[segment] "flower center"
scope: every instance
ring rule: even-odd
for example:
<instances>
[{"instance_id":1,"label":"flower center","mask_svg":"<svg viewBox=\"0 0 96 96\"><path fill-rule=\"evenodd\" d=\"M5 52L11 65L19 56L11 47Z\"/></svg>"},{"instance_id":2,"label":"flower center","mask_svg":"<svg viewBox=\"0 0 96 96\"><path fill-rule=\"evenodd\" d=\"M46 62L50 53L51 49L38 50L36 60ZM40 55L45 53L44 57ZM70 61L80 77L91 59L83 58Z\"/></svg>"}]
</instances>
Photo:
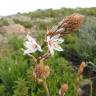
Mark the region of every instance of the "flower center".
<instances>
[{"instance_id":1,"label":"flower center","mask_svg":"<svg viewBox=\"0 0 96 96\"><path fill-rule=\"evenodd\" d=\"M54 41L50 40L49 43L50 46L56 46L56 44L57 46L56 41Z\"/></svg>"},{"instance_id":2,"label":"flower center","mask_svg":"<svg viewBox=\"0 0 96 96\"><path fill-rule=\"evenodd\" d=\"M35 49L37 46L36 44L33 44L32 47L33 48Z\"/></svg>"}]
</instances>

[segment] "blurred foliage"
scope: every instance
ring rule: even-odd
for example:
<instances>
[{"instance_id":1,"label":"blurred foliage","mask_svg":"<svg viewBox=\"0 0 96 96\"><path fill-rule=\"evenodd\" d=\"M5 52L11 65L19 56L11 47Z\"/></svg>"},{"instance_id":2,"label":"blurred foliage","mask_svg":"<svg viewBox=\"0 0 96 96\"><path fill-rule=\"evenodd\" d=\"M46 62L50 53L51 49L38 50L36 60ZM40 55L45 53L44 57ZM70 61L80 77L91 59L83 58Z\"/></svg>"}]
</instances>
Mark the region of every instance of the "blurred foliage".
<instances>
[{"instance_id":1,"label":"blurred foliage","mask_svg":"<svg viewBox=\"0 0 96 96\"><path fill-rule=\"evenodd\" d=\"M6 87L2 84L0 84L0 96L5 96L6 92L5 94L6 90Z\"/></svg>"},{"instance_id":2,"label":"blurred foliage","mask_svg":"<svg viewBox=\"0 0 96 96\"><path fill-rule=\"evenodd\" d=\"M18 78L25 77L25 74L27 69L29 65L28 64L28 59L25 59L25 56L23 56L23 53L21 49L22 47L23 41L21 45L21 39L14 36L12 37L10 37L10 39L8 43L9 43L6 49L8 48L9 50L8 54L4 57L2 58L0 58L0 78L1 82L5 87L10 94L14 93L13 92L13 86L15 85L15 81L19 80L18 79Z\"/></svg>"},{"instance_id":3,"label":"blurred foliage","mask_svg":"<svg viewBox=\"0 0 96 96\"><path fill-rule=\"evenodd\" d=\"M24 15L29 16L33 19L34 18L38 18L51 17L55 18L56 16L56 18L59 17L60 17L60 18L65 16L68 15L72 14L73 13L79 13L89 16L96 16L96 7L91 7L93 8L73 8L75 9L69 8L63 8L54 10L52 9L43 10L39 9L38 10L34 12L24 13Z\"/></svg>"},{"instance_id":4,"label":"blurred foliage","mask_svg":"<svg viewBox=\"0 0 96 96\"><path fill-rule=\"evenodd\" d=\"M24 26L26 28L31 28L32 26L32 22L30 21L31 22L27 21L29 22L25 21L15 20L14 18L14 22L17 24L20 24Z\"/></svg>"},{"instance_id":5,"label":"blurred foliage","mask_svg":"<svg viewBox=\"0 0 96 96\"><path fill-rule=\"evenodd\" d=\"M79 31L77 37L78 35L78 41L77 39L76 44L78 47L77 51L78 53L79 55L80 53L81 58L87 60L87 61L91 61L95 63L96 63L96 62L94 62L95 57L96 59L96 49L95 51L96 43L96 22L94 22L96 19L96 18L92 19L94 18L90 19L90 17L86 17L86 19L84 25L83 24L81 31L80 29L80 33Z\"/></svg>"},{"instance_id":6,"label":"blurred foliage","mask_svg":"<svg viewBox=\"0 0 96 96\"><path fill-rule=\"evenodd\" d=\"M28 96L28 91L27 82L23 79L18 79L20 80L16 81L16 85L14 87L15 91L14 89L14 95L12 96Z\"/></svg>"},{"instance_id":7,"label":"blurred foliage","mask_svg":"<svg viewBox=\"0 0 96 96\"><path fill-rule=\"evenodd\" d=\"M8 22L9 21L4 20L6 19L1 18L0 21L0 27L9 25Z\"/></svg>"}]
</instances>

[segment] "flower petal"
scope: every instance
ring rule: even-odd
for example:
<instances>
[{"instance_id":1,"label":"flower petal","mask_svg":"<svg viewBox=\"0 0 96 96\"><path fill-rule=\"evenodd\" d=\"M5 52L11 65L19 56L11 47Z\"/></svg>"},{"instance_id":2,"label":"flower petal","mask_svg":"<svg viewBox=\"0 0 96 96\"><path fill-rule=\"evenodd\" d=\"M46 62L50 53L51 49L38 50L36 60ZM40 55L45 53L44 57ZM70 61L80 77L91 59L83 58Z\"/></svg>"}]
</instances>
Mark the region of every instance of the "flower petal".
<instances>
[{"instance_id":1,"label":"flower petal","mask_svg":"<svg viewBox=\"0 0 96 96\"><path fill-rule=\"evenodd\" d=\"M54 55L54 51L53 48L50 48L50 51L51 55Z\"/></svg>"},{"instance_id":2,"label":"flower petal","mask_svg":"<svg viewBox=\"0 0 96 96\"><path fill-rule=\"evenodd\" d=\"M55 46L54 49L55 50L59 51L63 51L64 50L60 47L62 46L57 45L59 46Z\"/></svg>"},{"instance_id":3,"label":"flower petal","mask_svg":"<svg viewBox=\"0 0 96 96\"><path fill-rule=\"evenodd\" d=\"M32 48L32 43L27 41L24 43L24 46L27 48Z\"/></svg>"},{"instance_id":4,"label":"flower petal","mask_svg":"<svg viewBox=\"0 0 96 96\"><path fill-rule=\"evenodd\" d=\"M50 39L53 40L59 39L60 35L61 34L59 34L54 36Z\"/></svg>"},{"instance_id":5,"label":"flower petal","mask_svg":"<svg viewBox=\"0 0 96 96\"><path fill-rule=\"evenodd\" d=\"M50 36L47 36L47 41L48 43L51 39Z\"/></svg>"},{"instance_id":6,"label":"flower petal","mask_svg":"<svg viewBox=\"0 0 96 96\"><path fill-rule=\"evenodd\" d=\"M60 44L64 42L64 39L60 38L58 40L58 44Z\"/></svg>"},{"instance_id":7,"label":"flower petal","mask_svg":"<svg viewBox=\"0 0 96 96\"><path fill-rule=\"evenodd\" d=\"M36 43L35 39L28 35L25 37L29 40L28 41L35 43Z\"/></svg>"},{"instance_id":8,"label":"flower petal","mask_svg":"<svg viewBox=\"0 0 96 96\"><path fill-rule=\"evenodd\" d=\"M42 50L40 45L37 45L37 47L38 51L42 52L44 50Z\"/></svg>"},{"instance_id":9,"label":"flower petal","mask_svg":"<svg viewBox=\"0 0 96 96\"><path fill-rule=\"evenodd\" d=\"M25 49L27 50L24 50L24 55L33 53L34 52L38 50L36 49L32 49L34 50L29 49Z\"/></svg>"},{"instance_id":10,"label":"flower petal","mask_svg":"<svg viewBox=\"0 0 96 96\"><path fill-rule=\"evenodd\" d=\"M54 56L54 51L53 47L48 44L48 48L52 56L53 54Z\"/></svg>"}]
</instances>

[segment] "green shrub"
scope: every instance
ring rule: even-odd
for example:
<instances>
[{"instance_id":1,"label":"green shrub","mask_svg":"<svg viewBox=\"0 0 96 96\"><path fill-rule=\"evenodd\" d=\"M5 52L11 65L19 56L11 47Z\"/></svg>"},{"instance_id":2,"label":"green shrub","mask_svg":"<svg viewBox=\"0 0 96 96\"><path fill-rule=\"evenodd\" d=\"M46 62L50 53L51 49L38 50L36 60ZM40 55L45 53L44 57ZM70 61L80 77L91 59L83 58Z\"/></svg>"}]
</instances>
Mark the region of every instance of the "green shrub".
<instances>
[{"instance_id":1,"label":"green shrub","mask_svg":"<svg viewBox=\"0 0 96 96\"><path fill-rule=\"evenodd\" d=\"M6 92L5 94L6 90L6 89L4 85L2 84L0 84L0 96L5 96Z\"/></svg>"},{"instance_id":2,"label":"green shrub","mask_svg":"<svg viewBox=\"0 0 96 96\"><path fill-rule=\"evenodd\" d=\"M22 14L30 17L33 19L36 18L40 18L51 17L55 18L60 17L61 18L65 16L67 16L73 13L80 13L86 15L92 16L96 16L96 8L94 7L90 8L74 8L76 9L70 8L64 8L53 10L54 9L49 9L45 10L39 9L36 11Z\"/></svg>"},{"instance_id":3,"label":"green shrub","mask_svg":"<svg viewBox=\"0 0 96 96\"><path fill-rule=\"evenodd\" d=\"M28 59L25 59L25 56L23 56L23 53L21 49L22 48L20 44L21 44L20 41L20 39L17 40L16 38L10 38L11 42L10 42L8 47L10 52L8 53L10 54L6 54L8 55L0 59L0 79L5 87L6 87L8 93L9 92L11 95L13 92L13 87L15 83L15 81L19 80L18 79L18 78L23 77L24 77L26 73L26 69L27 70L29 65L28 64ZM15 40L17 41L14 41ZM23 45L23 42L22 43Z\"/></svg>"},{"instance_id":4,"label":"green shrub","mask_svg":"<svg viewBox=\"0 0 96 96\"><path fill-rule=\"evenodd\" d=\"M80 32L78 34L78 40L76 41L76 45L78 48L77 47L77 52L81 55L82 59L85 59L89 61L93 61L94 57L95 59L96 54L95 50L96 44L96 33L95 26L96 28L95 24L96 26L96 22L94 22L96 19L96 18L90 18L90 20L88 16L85 21L85 23L82 27L82 31L81 29Z\"/></svg>"},{"instance_id":5,"label":"green shrub","mask_svg":"<svg viewBox=\"0 0 96 96\"><path fill-rule=\"evenodd\" d=\"M21 24L22 25L26 28L31 28L32 26L32 22L30 21L31 22L27 21L29 22L25 21L27 22L23 21L15 20L13 21L17 24Z\"/></svg>"}]
</instances>

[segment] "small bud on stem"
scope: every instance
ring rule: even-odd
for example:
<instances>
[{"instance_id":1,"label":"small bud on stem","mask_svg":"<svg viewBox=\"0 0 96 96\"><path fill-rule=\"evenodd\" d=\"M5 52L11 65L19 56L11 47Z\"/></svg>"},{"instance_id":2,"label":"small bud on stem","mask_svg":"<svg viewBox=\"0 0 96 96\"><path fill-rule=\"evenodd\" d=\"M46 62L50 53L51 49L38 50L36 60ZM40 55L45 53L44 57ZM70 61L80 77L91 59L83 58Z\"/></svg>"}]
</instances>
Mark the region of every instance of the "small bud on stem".
<instances>
[{"instance_id":1,"label":"small bud on stem","mask_svg":"<svg viewBox=\"0 0 96 96\"><path fill-rule=\"evenodd\" d=\"M64 96L68 89L68 85L67 84L63 84L62 86L61 84L61 87L59 91L59 94L60 96Z\"/></svg>"}]
</instances>

